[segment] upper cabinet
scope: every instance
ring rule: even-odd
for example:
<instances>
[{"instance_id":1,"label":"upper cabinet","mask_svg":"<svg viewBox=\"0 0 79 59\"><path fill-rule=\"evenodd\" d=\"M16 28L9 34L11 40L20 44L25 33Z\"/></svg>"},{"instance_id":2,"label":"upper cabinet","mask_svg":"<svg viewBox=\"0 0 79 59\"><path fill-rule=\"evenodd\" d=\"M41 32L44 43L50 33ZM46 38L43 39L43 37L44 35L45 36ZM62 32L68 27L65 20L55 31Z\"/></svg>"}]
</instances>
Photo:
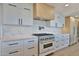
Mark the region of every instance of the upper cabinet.
<instances>
[{"instance_id":1,"label":"upper cabinet","mask_svg":"<svg viewBox=\"0 0 79 59\"><path fill-rule=\"evenodd\" d=\"M54 18L54 7L48 5L44 3L37 3L35 4L34 2L33 7L33 18L37 20L37 19L48 20L53 20Z\"/></svg>"},{"instance_id":2,"label":"upper cabinet","mask_svg":"<svg viewBox=\"0 0 79 59\"><path fill-rule=\"evenodd\" d=\"M33 19L33 14L32 11L33 13L32 8L33 10L32 5L31 3L27 4L29 3L23 4L25 3L21 4L23 3L16 3L18 4L14 3L12 4L5 4L1 5L3 6L3 24L7 24L20 25L32 25Z\"/></svg>"},{"instance_id":3,"label":"upper cabinet","mask_svg":"<svg viewBox=\"0 0 79 59\"><path fill-rule=\"evenodd\" d=\"M75 34L76 33L77 23L76 18L75 17L67 16L65 18L65 22L63 30L64 33L68 33Z\"/></svg>"},{"instance_id":4,"label":"upper cabinet","mask_svg":"<svg viewBox=\"0 0 79 59\"><path fill-rule=\"evenodd\" d=\"M16 6L16 4L3 4L3 24L18 24L19 23L18 20L19 22L18 14L19 16L18 11L19 10Z\"/></svg>"},{"instance_id":5,"label":"upper cabinet","mask_svg":"<svg viewBox=\"0 0 79 59\"><path fill-rule=\"evenodd\" d=\"M66 16L65 19L65 23L63 29L62 27L62 32L65 33L69 33L70 32L70 28L71 20L70 16Z\"/></svg>"}]
</instances>

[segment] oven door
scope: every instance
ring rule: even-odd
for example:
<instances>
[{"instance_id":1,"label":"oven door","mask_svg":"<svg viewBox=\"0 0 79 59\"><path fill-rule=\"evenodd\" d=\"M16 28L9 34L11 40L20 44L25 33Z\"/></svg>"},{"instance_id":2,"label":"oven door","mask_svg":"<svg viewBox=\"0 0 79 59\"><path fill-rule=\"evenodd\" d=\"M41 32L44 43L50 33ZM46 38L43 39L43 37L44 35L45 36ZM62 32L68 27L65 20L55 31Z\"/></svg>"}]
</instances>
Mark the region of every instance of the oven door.
<instances>
[{"instance_id":1,"label":"oven door","mask_svg":"<svg viewBox=\"0 0 79 59\"><path fill-rule=\"evenodd\" d=\"M53 50L53 40L44 40L46 41L41 41L39 44L39 53L43 53L48 52L52 50Z\"/></svg>"}]
</instances>

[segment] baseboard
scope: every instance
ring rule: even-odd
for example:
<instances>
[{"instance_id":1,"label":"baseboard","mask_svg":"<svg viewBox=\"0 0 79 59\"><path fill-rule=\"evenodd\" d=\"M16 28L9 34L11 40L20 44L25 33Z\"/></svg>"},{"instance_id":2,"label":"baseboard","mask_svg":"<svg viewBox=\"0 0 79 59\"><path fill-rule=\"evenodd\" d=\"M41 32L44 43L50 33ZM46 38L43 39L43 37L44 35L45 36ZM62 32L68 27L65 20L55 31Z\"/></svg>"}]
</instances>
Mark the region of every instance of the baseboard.
<instances>
[{"instance_id":1,"label":"baseboard","mask_svg":"<svg viewBox=\"0 0 79 59\"><path fill-rule=\"evenodd\" d=\"M44 56L50 56L54 54L55 53L51 53L46 55Z\"/></svg>"},{"instance_id":2,"label":"baseboard","mask_svg":"<svg viewBox=\"0 0 79 59\"><path fill-rule=\"evenodd\" d=\"M76 42L70 45L68 46L72 46L78 43Z\"/></svg>"}]
</instances>

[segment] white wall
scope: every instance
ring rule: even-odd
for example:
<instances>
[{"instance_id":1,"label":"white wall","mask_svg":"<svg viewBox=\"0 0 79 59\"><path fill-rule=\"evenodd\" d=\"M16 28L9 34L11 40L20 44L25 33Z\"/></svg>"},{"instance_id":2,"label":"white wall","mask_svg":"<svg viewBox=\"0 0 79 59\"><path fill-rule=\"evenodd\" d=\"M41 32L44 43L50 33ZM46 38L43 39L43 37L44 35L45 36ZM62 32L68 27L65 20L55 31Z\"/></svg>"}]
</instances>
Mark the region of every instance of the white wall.
<instances>
[{"instance_id":1,"label":"white wall","mask_svg":"<svg viewBox=\"0 0 79 59\"><path fill-rule=\"evenodd\" d=\"M46 21L38 20L33 20L33 25L36 26L34 25L45 26L50 26L50 21Z\"/></svg>"},{"instance_id":2,"label":"white wall","mask_svg":"<svg viewBox=\"0 0 79 59\"><path fill-rule=\"evenodd\" d=\"M55 19L50 22L50 26L55 27L56 27L56 23L57 23L57 27L63 27L64 21L65 19L63 15L59 13L56 13L55 15Z\"/></svg>"},{"instance_id":3,"label":"white wall","mask_svg":"<svg viewBox=\"0 0 79 59\"><path fill-rule=\"evenodd\" d=\"M33 32L47 32L48 30L47 31L45 30L46 28L47 27L51 26L50 25L50 21L46 21L38 20L33 20L33 28L32 26L33 30L32 28ZM43 30L44 29L40 30L39 31L39 26L43 26L45 29Z\"/></svg>"},{"instance_id":4,"label":"white wall","mask_svg":"<svg viewBox=\"0 0 79 59\"><path fill-rule=\"evenodd\" d=\"M54 33L58 33L62 30L59 29L62 29L58 27L58 28L54 26L56 26L56 22L61 28L63 23L64 25L64 16L60 14L56 13L58 14L55 14L55 19L51 21L47 21L46 23L46 21L36 20L33 21L33 28L34 32L37 31L39 32L41 31L38 31L38 26L48 26L43 30L41 32L49 32Z\"/></svg>"},{"instance_id":5,"label":"white wall","mask_svg":"<svg viewBox=\"0 0 79 59\"><path fill-rule=\"evenodd\" d=\"M0 3L0 39L2 39L1 35L2 33L2 7Z\"/></svg>"}]
</instances>

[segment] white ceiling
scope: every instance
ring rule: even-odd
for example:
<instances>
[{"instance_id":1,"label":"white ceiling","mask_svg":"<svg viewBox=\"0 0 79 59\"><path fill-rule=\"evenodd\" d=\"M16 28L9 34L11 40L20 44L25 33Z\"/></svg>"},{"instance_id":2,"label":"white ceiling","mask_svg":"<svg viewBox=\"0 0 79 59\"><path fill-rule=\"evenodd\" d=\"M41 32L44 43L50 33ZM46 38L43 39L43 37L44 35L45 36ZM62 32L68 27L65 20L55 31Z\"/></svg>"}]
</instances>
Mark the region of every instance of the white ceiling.
<instances>
[{"instance_id":1,"label":"white ceiling","mask_svg":"<svg viewBox=\"0 0 79 59\"><path fill-rule=\"evenodd\" d=\"M79 16L79 3L69 3L69 6L67 7L65 7L65 3L47 3L50 5L55 7L55 9L56 13L60 13L64 15L65 16Z\"/></svg>"}]
</instances>

